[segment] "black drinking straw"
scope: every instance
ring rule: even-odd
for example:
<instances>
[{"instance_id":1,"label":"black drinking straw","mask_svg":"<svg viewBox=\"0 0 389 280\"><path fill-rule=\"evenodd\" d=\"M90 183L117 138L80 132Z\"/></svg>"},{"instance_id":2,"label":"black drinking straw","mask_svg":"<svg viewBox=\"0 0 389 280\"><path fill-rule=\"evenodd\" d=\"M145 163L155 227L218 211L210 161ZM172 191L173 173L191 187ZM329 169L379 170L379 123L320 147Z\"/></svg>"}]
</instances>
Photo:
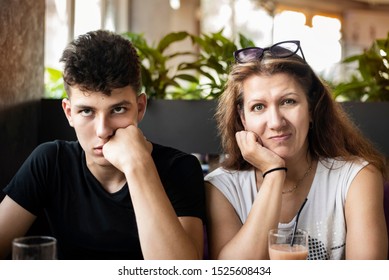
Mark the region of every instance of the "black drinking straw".
<instances>
[{"instance_id":1,"label":"black drinking straw","mask_svg":"<svg viewBox=\"0 0 389 280\"><path fill-rule=\"evenodd\" d=\"M297 230L297 226L300 214L307 201L307 199L306 197L298 212L296 217L296 221L295 221L293 230L292 234L292 238L291 241L290 246L293 246L294 244L294 237Z\"/></svg>"}]
</instances>

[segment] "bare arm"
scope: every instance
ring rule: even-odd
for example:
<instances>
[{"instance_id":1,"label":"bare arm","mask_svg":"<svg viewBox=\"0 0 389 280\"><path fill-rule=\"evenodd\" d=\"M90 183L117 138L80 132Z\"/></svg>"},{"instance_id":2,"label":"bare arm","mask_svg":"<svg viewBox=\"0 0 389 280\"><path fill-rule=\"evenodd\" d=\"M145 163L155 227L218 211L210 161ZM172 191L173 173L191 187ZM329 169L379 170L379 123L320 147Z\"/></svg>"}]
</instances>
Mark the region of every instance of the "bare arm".
<instances>
[{"instance_id":1,"label":"bare arm","mask_svg":"<svg viewBox=\"0 0 389 280\"><path fill-rule=\"evenodd\" d=\"M206 185L207 209L209 240L210 256L214 259L269 259L268 253L267 236L269 229L277 227L279 219L281 206L281 190L285 175L285 172L274 172L269 174L264 181L261 187L261 195L256 198L246 221L243 226L233 207L220 191L215 187L208 183Z\"/></svg>"},{"instance_id":2,"label":"bare arm","mask_svg":"<svg viewBox=\"0 0 389 280\"><path fill-rule=\"evenodd\" d=\"M7 195L0 204L0 259L5 259L11 251L12 240L17 237L23 236L28 230L34 221L36 217L18 204L9 197Z\"/></svg>"},{"instance_id":3,"label":"bare arm","mask_svg":"<svg viewBox=\"0 0 389 280\"><path fill-rule=\"evenodd\" d=\"M211 258L218 259L269 259L267 241L268 230L277 227L279 220L281 210L282 196L282 188L286 176L284 171L278 171L267 174L261 185L260 194L256 198L253 204L247 219L243 226L233 207L220 191L215 187L210 184L206 184L207 215L209 223L207 228L210 233L209 237L210 251ZM254 133L247 131L241 131L236 134L237 142L244 158L254 166L260 170L269 170L275 167L284 167L284 160L260 144L260 140Z\"/></svg>"},{"instance_id":4,"label":"bare arm","mask_svg":"<svg viewBox=\"0 0 389 280\"><path fill-rule=\"evenodd\" d=\"M203 255L203 227L201 219L194 217L182 217L178 218L169 199L166 194L161 182L156 168L151 155L151 144L143 136L139 129L134 126L130 126L124 129L117 130L115 135L104 147L104 156L114 165L125 174L127 181L135 212L142 251L145 259L201 259ZM129 155L125 158L123 155Z\"/></svg>"},{"instance_id":5,"label":"bare arm","mask_svg":"<svg viewBox=\"0 0 389 280\"><path fill-rule=\"evenodd\" d=\"M386 226L383 205L383 182L382 177L378 170L373 165L368 165L360 171L353 181L347 195L345 208L347 228L346 251L346 259L386 259L388 244Z\"/></svg>"},{"instance_id":6,"label":"bare arm","mask_svg":"<svg viewBox=\"0 0 389 280\"><path fill-rule=\"evenodd\" d=\"M145 259L201 259L203 252L203 229L202 222L199 218L191 217L177 217L171 204L161 184L156 170L150 166L145 165L144 168L139 168L134 172L126 172L126 176L129 181L131 195L135 211L142 250Z\"/></svg>"}]
</instances>

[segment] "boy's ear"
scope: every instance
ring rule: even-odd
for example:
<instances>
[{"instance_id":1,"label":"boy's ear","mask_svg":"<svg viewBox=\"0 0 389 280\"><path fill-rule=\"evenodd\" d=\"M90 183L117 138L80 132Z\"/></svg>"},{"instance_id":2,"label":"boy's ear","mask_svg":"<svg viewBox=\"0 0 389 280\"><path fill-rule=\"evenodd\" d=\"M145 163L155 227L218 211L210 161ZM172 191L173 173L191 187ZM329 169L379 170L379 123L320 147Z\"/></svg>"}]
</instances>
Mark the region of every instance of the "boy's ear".
<instances>
[{"instance_id":1,"label":"boy's ear","mask_svg":"<svg viewBox=\"0 0 389 280\"><path fill-rule=\"evenodd\" d=\"M146 112L147 104L147 95L145 93L141 93L141 94L137 96L138 113L138 117L137 119L138 123L142 120Z\"/></svg>"},{"instance_id":2,"label":"boy's ear","mask_svg":"<svg viewBox=\"0 0 389 280\"><path fill-rule=\"evenodd\" d=\"M65 115L68 121L70 126L73 127L73 123L71 113L71 107L70 100L68 98L64 98L62 101L62 107Z\"/></svg>"}]
</instances>

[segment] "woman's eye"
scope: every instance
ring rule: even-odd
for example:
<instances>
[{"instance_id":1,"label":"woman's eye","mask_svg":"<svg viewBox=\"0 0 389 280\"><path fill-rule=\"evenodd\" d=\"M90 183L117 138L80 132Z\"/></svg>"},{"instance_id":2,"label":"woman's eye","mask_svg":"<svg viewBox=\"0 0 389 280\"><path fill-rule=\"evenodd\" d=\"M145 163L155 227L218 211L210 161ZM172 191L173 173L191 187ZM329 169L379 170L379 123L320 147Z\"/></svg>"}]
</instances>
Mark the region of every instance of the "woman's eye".
<instances>
[{"instance_id":1,"label":"woman's eye","mask_svg":"<svg viewBox=\"0 0 389 280\"><path fill-rule=\"evenodd\" d=\"M282 103L286 105L291 105L296 103L296 101L292 99L287 99L282 102Z\"/></svg>"},{"instance_id":2,"label":"woman's eye","mask_svg":"<svg viewBox=\"0 0 389 280\"><path fill-rule=\"evenodd\" d=\"M264 106L263 104L257 104L253 106L252 109L254 111L259 111L263 110Z\"/></svg>"}]
</instances>

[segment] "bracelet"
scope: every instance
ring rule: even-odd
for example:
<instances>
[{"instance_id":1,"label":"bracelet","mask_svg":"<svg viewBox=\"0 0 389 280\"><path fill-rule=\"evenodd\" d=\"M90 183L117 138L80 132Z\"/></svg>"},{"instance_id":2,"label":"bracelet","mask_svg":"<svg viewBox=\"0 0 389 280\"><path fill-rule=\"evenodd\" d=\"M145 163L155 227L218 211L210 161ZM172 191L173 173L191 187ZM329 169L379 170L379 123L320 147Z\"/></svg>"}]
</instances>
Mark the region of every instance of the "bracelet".
<instances>
[{"instance_id":1,"label":"bracelet","mask_svg":"<svg viewBox=\"0 0 389 280\"><path fill-rule=\"evenodd\" d=\"M287 168L285 167L276 167L278 168L274 168L267 171L263 173L263 177L264 179L266 175L274 171L283 170L286 172L287 172Z\"/></svg>"}]
</instances>

